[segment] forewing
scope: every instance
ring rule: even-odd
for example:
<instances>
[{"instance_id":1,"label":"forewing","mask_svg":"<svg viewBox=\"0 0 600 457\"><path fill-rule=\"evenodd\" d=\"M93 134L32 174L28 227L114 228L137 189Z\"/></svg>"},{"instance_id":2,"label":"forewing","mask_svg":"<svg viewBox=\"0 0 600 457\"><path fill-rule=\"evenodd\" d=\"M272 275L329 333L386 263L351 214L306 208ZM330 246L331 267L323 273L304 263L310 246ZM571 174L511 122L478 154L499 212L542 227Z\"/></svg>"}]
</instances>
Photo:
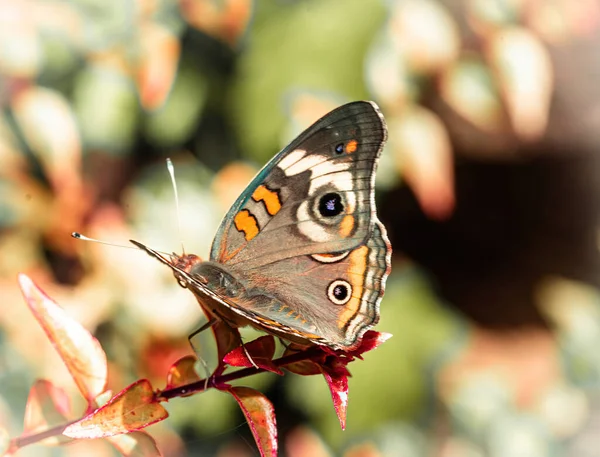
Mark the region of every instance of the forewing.
<instances>
[{"instance_id":1,"label":"forewing","mask_svg":"<svg viewBox=\"0 0 600 457\"><path fill-rule=\"evenodd\" d=\"M374 176L378 158L387 134L384 120L376 105L371 102L353 102L340 107L320 119L277 155L261 170L225 216L215 238L211 251L211 260L224 264L236 271L244 271L283 260L305 255L350 251L365 242L375 219L374 190Z\"/></svg>"}]
</instances>

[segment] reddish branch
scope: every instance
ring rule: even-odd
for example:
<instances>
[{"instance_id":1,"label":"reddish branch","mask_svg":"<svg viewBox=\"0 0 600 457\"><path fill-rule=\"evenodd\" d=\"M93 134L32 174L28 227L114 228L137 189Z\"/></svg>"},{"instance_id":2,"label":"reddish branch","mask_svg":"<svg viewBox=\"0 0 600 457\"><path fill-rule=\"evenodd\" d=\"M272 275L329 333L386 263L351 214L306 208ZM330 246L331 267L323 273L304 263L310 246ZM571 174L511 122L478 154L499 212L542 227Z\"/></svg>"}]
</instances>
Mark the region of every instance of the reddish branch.
<instances>
[{"instance_id":1,"label":"reddish branch","mask_svg":"<svg viewBox=\"0 0 600 457\"><path fill-rule=\"evenodd\" d=\"M203 379L184 385L178 387L155 392L155 401L160 402L167 401L171 399L198 393L205 391L207 387L212 388L218 385L223 385L232 381L267 371L266 369L250 367L252 368L245 368L223 375L209 377L208 380ZM15 451L20 448L56 436L62 435L63 431L70 425L78 421L78 419L47 429L37 433L22 435L11 440L9 450ZM273 364L279 367L306 360L310 360L323 352L318 348L314 347L301 352L273 360Z\"/></svg>"}]
</instances>

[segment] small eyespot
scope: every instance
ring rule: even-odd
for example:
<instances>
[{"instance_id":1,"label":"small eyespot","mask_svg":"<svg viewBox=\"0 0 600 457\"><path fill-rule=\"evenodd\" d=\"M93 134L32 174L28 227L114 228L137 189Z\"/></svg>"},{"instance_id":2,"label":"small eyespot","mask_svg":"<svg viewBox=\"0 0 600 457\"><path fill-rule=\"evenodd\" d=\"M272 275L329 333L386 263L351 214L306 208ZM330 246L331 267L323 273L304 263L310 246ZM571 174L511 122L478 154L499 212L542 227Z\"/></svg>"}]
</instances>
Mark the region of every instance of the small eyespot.
<instances>
[{"instance_id":1,"label":"small eyespot","mask_svg":"<svg viewBox=\"0 0 600 457\"><path fill-rule=\"evenodd\" d=\"M334 217L340 214L344 209L341 196L337 193L327 193L320 198L318 208L320 214L324 217Z\"/></svg>"},{"instance_id":2,"label":"small eyespot","mask_svg":"<svg viewBox=\"0 0 600 457\"><path fill-rule=\"evenodd\" d=\"M330 301L337 305L343 305L347 303L351 298L352 288L350 284L346 281L338 279L332 282L328 287L327 293Z\"/></svg>"},{"instance_id":3,"label":"small eyespot","mask_svg":"<svg viewBox=\"0 0 600 457\"><path fill-rule=\"evenodd\" d=\"M345 148L345 152L348 154L350 154L356 152L358 148L358 141L354 139L351 139L347 144Z\"/></svg>"},{"instance_id":4,"label":"small eyespot","mask_svg":"<svg viewBox=\"0 0 600 457\"><path fill-rule=\"evenodd\" d=\"M344 144L342 143L336 145L335 150L336 154L343 154L344 150Z\"/></svg>"}]
</instances>

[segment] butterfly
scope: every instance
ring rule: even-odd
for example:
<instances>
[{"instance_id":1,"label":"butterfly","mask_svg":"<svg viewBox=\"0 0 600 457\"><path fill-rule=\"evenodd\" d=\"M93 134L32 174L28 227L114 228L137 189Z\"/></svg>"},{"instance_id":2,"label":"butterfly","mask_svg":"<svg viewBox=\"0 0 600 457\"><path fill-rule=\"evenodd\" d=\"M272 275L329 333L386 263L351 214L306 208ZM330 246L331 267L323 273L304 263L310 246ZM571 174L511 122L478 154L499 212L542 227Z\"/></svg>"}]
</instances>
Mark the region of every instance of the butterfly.
<instances>
[{"instance_id":1,"label":"butterfly","mask_svg":"<svg viewBox=\"0 0 600 457\"><path fill-rule=\"evenodd\" d=\"M232 328L248 325L300 345L316 344L335 350L350 350L359 344L364 333L378 322L380 303L391 267L391 247L384 225L377 219L374 195L375 173L379 157L387 137L385 121L376 103L358 100L338 107L314 123L267 163L237 199L220 224L213 241L208 262L192 254L164 256L140 243L131 241L136 245L171 268L180 284L192 291L209 317L224 322Z\"/></svg>"}]
</instances>

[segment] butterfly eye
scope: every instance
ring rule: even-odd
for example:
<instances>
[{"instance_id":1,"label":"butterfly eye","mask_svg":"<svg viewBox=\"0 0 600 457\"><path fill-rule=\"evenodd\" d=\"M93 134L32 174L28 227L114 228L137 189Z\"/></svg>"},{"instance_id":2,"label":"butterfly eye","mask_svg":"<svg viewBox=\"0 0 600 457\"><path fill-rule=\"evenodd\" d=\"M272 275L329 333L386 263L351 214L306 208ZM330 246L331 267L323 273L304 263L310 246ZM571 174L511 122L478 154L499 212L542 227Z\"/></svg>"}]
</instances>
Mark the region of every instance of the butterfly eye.
<instances>
[{"instance_id":1,"label":"butterfly eye","mask_svg":"<svg viewBox=\"0 0 600 457\"><path fill-rule=\"evenodd\" d=\"M340 214L344 209L341 196L337 193L327 193L320 198L318 208L320 214L324 217L334 217Z\"/></svg>"},{"instance_id":2,"label":"butterfly eye","mask_svg":"<svg viewBox=\"0 0 600 457\"><path fill-rule=\"evenodd\" d=\"M329 300L338 305L344 305L350 300L351 296L352 287L347 281L341 280L335 280L329 285L328 290L328 296Z\"/></svg>"},{"instance_id":3,"label":"butterfly eye","mask_svg":"<svg viewBox=\"0 0 600 457\"><path fill-rule=\"evenodd\" d=\"M345 144L341 143L337 145L336 144L335 150L336 154L342 154L344 151L344 145Z\"/></svg>"}]
</instances>

